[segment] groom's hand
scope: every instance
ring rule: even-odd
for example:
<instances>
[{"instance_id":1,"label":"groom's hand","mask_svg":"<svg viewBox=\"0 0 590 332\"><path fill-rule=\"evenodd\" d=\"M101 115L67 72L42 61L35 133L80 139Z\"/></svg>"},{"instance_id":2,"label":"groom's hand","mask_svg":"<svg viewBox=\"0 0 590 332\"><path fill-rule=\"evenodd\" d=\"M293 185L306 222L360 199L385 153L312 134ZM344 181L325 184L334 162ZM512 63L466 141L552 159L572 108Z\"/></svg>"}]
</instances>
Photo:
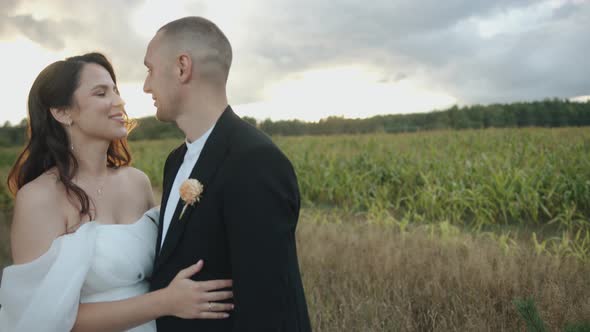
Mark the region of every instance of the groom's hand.
<instances>
[{"instance_id":1,"label":"groom's hand","mask_svg":"<svg viewBox=\"0 0 590 332\"><path fill-rule=\"evenodd\" d=\"M221 289L232 287L232 280L227 280L194 281L189 278L203 269L204 261L200 259L197 263L180 271L167 287L163 290L165 293L165 300L164 304L167 308L166 312L170 315L185 319L221 319L229 317L228 311L233 310L234 305L230 303L226 303L216 302L233 298L233 291L214 291Z\"/></svg>"}]
</instances>

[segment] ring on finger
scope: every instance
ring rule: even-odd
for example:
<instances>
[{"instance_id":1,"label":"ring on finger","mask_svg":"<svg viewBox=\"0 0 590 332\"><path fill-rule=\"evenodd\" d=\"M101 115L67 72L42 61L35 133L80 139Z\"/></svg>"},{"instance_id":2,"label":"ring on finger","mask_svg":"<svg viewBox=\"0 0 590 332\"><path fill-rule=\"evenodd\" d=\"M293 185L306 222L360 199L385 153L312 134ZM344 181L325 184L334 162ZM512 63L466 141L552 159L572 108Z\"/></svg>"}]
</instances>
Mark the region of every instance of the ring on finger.
<instances>
[{"instance_id":1,"label":"ring on finger","mask_svg":"<svg viewBox=\"0 0 590 332\"><path fill-rule=\"evenodd\" d=\"M208 310L211 311L212 309L212 303L210 302L208 302Z\"/></svg>"}]
</instances>

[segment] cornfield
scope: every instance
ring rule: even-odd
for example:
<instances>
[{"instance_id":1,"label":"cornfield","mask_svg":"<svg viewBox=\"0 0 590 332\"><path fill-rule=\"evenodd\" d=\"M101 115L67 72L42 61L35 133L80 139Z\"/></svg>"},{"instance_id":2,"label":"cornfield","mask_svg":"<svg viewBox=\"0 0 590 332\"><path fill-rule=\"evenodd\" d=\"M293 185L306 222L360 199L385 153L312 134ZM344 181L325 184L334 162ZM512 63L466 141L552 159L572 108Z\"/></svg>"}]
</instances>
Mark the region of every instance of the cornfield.
<instances>
[{"instance_id":1,"label":"cornfield","mask_svg":"<svg viewBox=\"0 0 590 332\"><path fill-rule=\"evenodd\" d=\"M303 207L298 234L300 260L314 331L474 330L517 330L525 327L514 304L514 299L534 297L548 328L555 330L590 317L590 219L590 131L586 128L525 128L334 136L272 137L292 162L298 175ZM161 175L166 155L181 142L174 140L131 142L134 165L148 175L156 192L161 192ZM0 173L4 180L18 149L2 149L0 153ZM0 220L0 267L7 264L7 220ZM0 210L11 211L12 201L3 182L0 188Z\"/></svg>"},{"instance_id":2,"label":"cornfield","mask_svg":"<svg viewBox=\"0 0 590 332\"><path fill-rule=\"evenodd\" d=\"M275 141L291 160L297 172L304 208L336 209L351 214L365 214L372 220L385 223L420 224L446 223L475 231L507 231L529 237L530 241L544 249L556 249L561 254L569 254L588 260L590 253L590 131L586 128L571 128L549 129L530 128L526 129L501 129L429 132L393 135L389 134L334 136L274 137ZM161 174L166 156L179 142L174 140L131 142L136 167L147 173L156 191L161 191ZM2 149L0 153L0 173L4 179L18 149ZM0 188L0 209L11 209L11 199L3 182Z\"/></svg>"}]
</instances>

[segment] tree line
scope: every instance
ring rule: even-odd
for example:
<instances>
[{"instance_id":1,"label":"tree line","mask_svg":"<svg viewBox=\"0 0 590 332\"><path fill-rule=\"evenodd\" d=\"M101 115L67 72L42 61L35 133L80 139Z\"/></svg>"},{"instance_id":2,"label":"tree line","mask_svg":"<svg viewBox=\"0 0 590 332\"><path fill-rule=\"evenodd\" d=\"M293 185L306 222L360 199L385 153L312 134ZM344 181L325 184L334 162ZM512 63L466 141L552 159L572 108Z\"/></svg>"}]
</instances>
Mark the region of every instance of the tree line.
<instances>
[{"instance_id":1,"label":"tree line","mask_svg":"<svg viewBox=\"0 0 590 332\"><path fill-rule=\"evenodd\" d=\"M524 102L505 104L475 105L460 107L455 105L445 110L423 113L380 115L362 119L352 119L332 116L316 122L308 122L297 120L272 121L268 119L260 122L250 117L243 118L269 135L295 136L300 135L320 135L411 132L430 130L453 129L481 129L486 128L590 126L590 101L582 103L559 99L547 99L542 101ZM181 139L183 136L179 129L174 126L160 122L153 117L137 119L138 126L129 135L129 140L146 140L172 138ZM7 123L0 129L0 147L21 145L25 142L26 119L19 124L14 126Z\"/></svg>"}]
</instances>

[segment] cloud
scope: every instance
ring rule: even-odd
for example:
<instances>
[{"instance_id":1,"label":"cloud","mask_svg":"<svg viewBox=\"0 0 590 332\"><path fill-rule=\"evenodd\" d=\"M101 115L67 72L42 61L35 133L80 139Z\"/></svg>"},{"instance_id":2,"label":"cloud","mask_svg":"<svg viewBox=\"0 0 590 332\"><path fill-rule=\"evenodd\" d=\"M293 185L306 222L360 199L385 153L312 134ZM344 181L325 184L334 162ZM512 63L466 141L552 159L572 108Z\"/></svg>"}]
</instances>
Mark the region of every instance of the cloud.
<instances>
[{"instance_id":1,"label":"cloud","mask_svg":"<svg viewBox=\"0 0 590 332\"><path fill-rule=\"evenodd\" d=\"M82 28L77 22L73 21L63 22L59 23L51 20L37 20L31 15L19 15L6 18L6 24L15 29L31 40L51 50L62 50L65 46L67 40L57 33L61 31L70 31Z\"/></svg>"},{"instance_id":2,"label":"cloud","mask_svg":"<svg viewBox=\"0 0 590 332\"><path fill-rule=\"evenodd\" d=\"M143 58L146 46L148 41L138 35L129 22L128 15L142 2L134 0L124 1L110 1L107 6L104 1L74 1L58 0L49 2L45 1L23 1L19 2L12 0L8 3L2 3L2 12L9 14L0 15L0 28L4 35L22 35L50 50L65 52L69 56L94 51L103 52L114 62L119 78L125 81L136 81L144 78ZM38 18L37 12L43 12L45 17Z\"/></svg>"},{"instance_id":3,"label":"cloud","mask_svg":"<svg viewBox=\"0 0 590 332\"><path fill-rule=\"evenodd\" d=\"M380 69L379 82L418 81L431 88L454 96L463 103L505 102L553 97L567 97L590 94L589 80L585 70L589 65L590 41L590 3L586 1L546 0L459 0L437 1L374 0L369 2L357 0L301 0L296 2L288 0L254 0L239 3L223 0L215 2L186 0L177 2L175 7L164 1L150 9L154 16L143 20L173 19L176 15L203 15L218 23L228 36L234 48L234 62L230 76L229 91L233 103L246 103L260 100L266 87L295 73L331 66L362 65ZM106 53L113 61L121 81L136 82L144 79L143 57L150 33L138 31L131 18L141 9L154 3L138 0L116 1L87 1L1 0L0 6L0 36L20 34L50 49L64 50L70 53L98 50ZM149 26L155 30L162 22L158 21ZM37 11L50 13L39 16Z\"/></svg>"},{"instance_id":4,"label":"cloud","mask_svg":"<svg viewBox=\"0 0 590 332\"><path fill-rule=\"evenodd\" d=\"M333 2L304 0L295 3L285 0L264 4L242 24L250 30L249 43L243 46L241 53L250 55L243 59L243 64L259 75L248 75L259 89L270 82L291 72L303 71L332 64L358 63L380 67L384 76L392 80L396 78L417 78L436 88L446 91L465 103L505 102L553 97L566 97L589 93L588 78L581 69L590 65L587 55L590 47L590 3L582 1L464 1L454 0L442 2L433 0L416 2L400 1L340 1L336 6Z\"/></svg>"},{"instance_id":5,"label":"cloud","mask_svg":"<svg viewBox=\"0 0 590 332\"><path fill-rule=\"evenodd\" d=\"M7 35L10 27L7 21L8 17L9 17L8 14L13 11L17 3L17 0L6 0L4 1L0 1L0 37L3 37Z\"/></svg>"},{"instance_id":6,"label":"cloud","mask_svg":"<svg viewBox=\"0 0 590 332\"><path fill-rule=\"evenodd\" d=\"M2 0L4 1L0 2L0 13L6 13L13 10L18 2L18 0Z\"/></svg>"},{"instance_id":7,"label":"cloud","mask_svg":"<svg viewBox=\"0 0 590 332\"><path fill-rule=\"evenodd\" d=\"M452 50L455 46L462 51L456 54L449 54L450 50L440 53L447 63L432 71L432 76L444 82L453 94L461 96L465 103L485 103L540 99L554 97L566 98L589 93L590 87L587 73L582 69L590 65L590 60L584 55L590 53L590 36L587 32L590 27L590 6L569 4L556 10L548 10L546 15L522 28L521 32L507 31L487 39L478 38L476 25L466 26L463 34L447 31L438 36L450 41ZM537 11L544 11L538 7Z\"/></svg>"}]
</instances>

